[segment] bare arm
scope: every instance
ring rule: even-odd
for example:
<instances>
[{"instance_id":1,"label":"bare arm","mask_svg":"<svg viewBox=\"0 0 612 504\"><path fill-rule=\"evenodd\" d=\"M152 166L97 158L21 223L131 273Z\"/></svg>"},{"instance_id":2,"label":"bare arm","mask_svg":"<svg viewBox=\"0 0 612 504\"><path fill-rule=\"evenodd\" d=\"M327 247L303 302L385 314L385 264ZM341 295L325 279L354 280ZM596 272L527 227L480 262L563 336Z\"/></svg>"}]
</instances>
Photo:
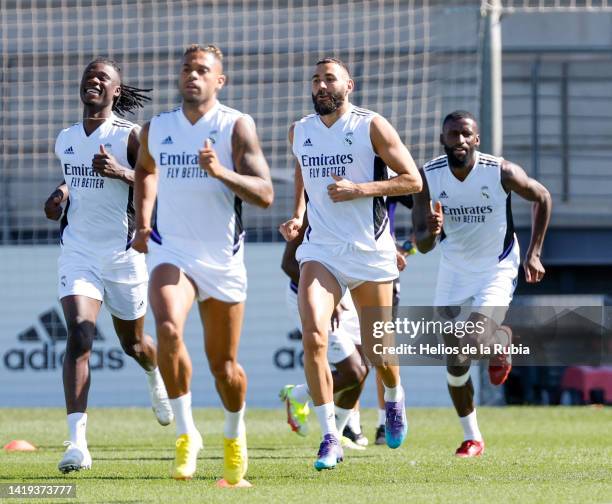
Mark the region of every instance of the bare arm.
<instances>
[{"instance_id":1,"label":"bare arm","mask_svg":"<svg viewBox=\"0 0 612 504\"><path fill-rule=\"evenodd\" d=\"M135 168L134 189L134 202L136 218L136 235L132 244L133 248L140 252L146 253L148 249L147 243L152 231L151 224L152 213L155 202L157 191L157 170L154 158L151 155L148 148L148 142L149 122L143 126L140 136L140 146Z\"/></svg>"},{"instance_id":2,"label":"bare arm","mask_svg":"<svg viewBox=\"0 0 612 504\"><path fill-rule=\"evenodd\" d=\"M221 165L214 151L208 143L199 152L200 166L207 171L209 175L218 179L222 182L244 201L263 208L268 208L273 202L273 188L269 168L260 146L254 124L246 118L240 118L235 123L232 135L232 155L235 171Z\"/></svg>"},{"instance_id":3,"label":"bare arm","mask_svg":"<svg viewBox=\"0 0 612 504\"><path fill-rule=\"evenodd\" d=\"M545 270L540 261L543 243L550 219L552 207L552 201L549 191L539 182L529 177L521 167L508 161L503 161L501 169L502 186L508 191L513 191L526 200L532 202L532 231L530 244L523 263L527 283L539 282L544 275Z\"/></svg>"},{"instance_id":4,"label":"bare arm","mask_svg":"<svg viewBox=\"0 0 612 504\"><path fill-rule=\"evenodd\" d=\"M336 183L328 185L328 193L334 202L346 201L362 197L395 196L419 192L422 188L422 182L421 177L409 151L402 142L397 132L389 122L381 116L376 116L372 121L370 127L370 137L375 152L391 170L395 172L397 176L384 180L356 184L349 180L334 176Z\"/></svg>"},{"instance_id":5,"label":"bare arm","mask_svg":"<svg viewBox=\"0 0 612 504\"><path fill-rule=\"evenodd\" d=\"M301 167L298 161L296 159L294 177L294 211L292 217L287 221L283 223L279 226L279 230L285 239L288 241L294 240L298 235L300 230L303 226L303 220L306 209L306 205L304 188L304 184L302 176ZM293 143L294 125L291 125L289 132L289 141L291 145Z\"/></svg>"},{"instance_id":6,"label":"bare arm","mask_svg":"<svg viewBox=\"0 0 612 504\"><path fill-rule=\"evenodd\" d=\"M120 180L133 187L135 174L134 170L121 165L112 154L106 151L103 145L100 145L100 152L94 155L92 162L92 168L104 177ZM129 164L133 168L136 162L140 144L139 139L140 128L136 127L132 129L128 138L127 151L127 156Z\"/></svg>"},{"instance_id":7,"label":"bare arm","mask_svg":"<svg viewBox=\"0 0 612 504\"><path fill-rule=\"evenodd\" d=\"M440 203L436 202L436 207L432 209L431 199L424 171L420 170L423 182L423 187L422 191L413 195L414 203L412 211L412 216L413 228L415 235L417 249L422 253L426 253L432 250L436 244L436 238L442 233L443 219L443 215Z\"/></svg>"},{"instance_id":8,"label":"bare arm","mask_svg":"<svg viewBox=\"0 0 612 504\"><path fill-rule=\"evenodd\" d=\"M304 215L304 222L296 238L287 242L283 255L281 264L281 268L294 283L298 284L299 282L300 272L299 265L296 259L296 251L302 242L307 226L307 217Z\"/></svg>"}]
</instances>

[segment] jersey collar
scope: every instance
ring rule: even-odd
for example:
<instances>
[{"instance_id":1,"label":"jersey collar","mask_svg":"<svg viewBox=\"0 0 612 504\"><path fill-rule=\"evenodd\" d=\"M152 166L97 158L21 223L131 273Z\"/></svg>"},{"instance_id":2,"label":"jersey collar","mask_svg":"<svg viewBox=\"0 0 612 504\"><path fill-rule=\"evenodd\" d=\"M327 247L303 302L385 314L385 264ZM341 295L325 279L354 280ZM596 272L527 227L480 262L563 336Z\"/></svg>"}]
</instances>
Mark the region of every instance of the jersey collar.
<instances>
[{"instance_id":1,"label":"jersey collar","mask_svg":"<svg viewBox=\"0 0 612 504\"><path fill-rule=\"evenodd\" d=\"M451 177L456 183L461 184L465 184L469 180L471 180L472 175L477 169L479 165L480 159L480 153L477 149L475 152L475 161L474 165L468 174L466 178L462 181L457 178L452 172L452 170L448 161L448 156L446 160L447 162L447 166Z\"/></svg>"},{"instance_id":2,"label":"jersey collar","mask_svg":"<svg viewBox=\"0 0 612 504\"><path fill-rule=\"evenodd\" d=\"M323 129L327 131L333 130L339 123L344 124L348 119L353 110L354 106L352 103L349 103L349 106L346 112L341 116L329 127L325 125L322 120L320 115L318 113L317 116L318 122Z\"/></svg>"},{"instance_id":3,"label":"jersey collar","mask_svg":"<svg viewBox=\"0 0 612 504\"><path fill-rule=\"evenodd\" d=\"M84 121L82 121L80 126L80 130L82 134L86 139L90 139L99 136L108 129L111 124L117 119L117 116L112 112L91 134L87 135L84 126Z\"/></svg>"},{"instance_id":4,"label":"jersey collar","mask_svg":"<svg viewBox=\"0 0 612 504\"><path fill-rule=\"evenodd\" d=\"M181 121L190 126L196 126L202 122L206 122L210 120L218 111L221 105L218 99L210 110L209 110L195 122L193 125L186 116L183 110L182 105L179 109Z\"/></svg>"}]
</instances>

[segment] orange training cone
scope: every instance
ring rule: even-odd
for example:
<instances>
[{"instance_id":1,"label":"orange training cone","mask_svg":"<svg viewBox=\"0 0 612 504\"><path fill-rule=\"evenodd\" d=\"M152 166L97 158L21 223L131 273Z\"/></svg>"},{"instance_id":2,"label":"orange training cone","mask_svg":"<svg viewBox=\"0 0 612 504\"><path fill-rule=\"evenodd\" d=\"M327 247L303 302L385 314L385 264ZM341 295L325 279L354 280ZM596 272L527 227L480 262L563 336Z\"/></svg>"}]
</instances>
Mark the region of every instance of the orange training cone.
<instances>
[{"instance_id":1,"label":"orange training cone","mask_svg":"<svg viewBox=\"0 0 612 504\"><path fill-rule=\"evenodd\" d=\"M14 451L35 451L36 447L29 442L25 440L12 440L2 448L7 452Z\"/></svg>"},{"instance_id":2,"label":"orange training cone","mask_svg":"<svg viewBox=\"0 0 612 504\"><path fill-rule=\"evenodd\" d=\"M225 479L221 479L216 482L216 486L219 488L251 488L252 484L246 480L245 479L241 479L238 483L234 484L232 484L228 483Z\"/></svg>"}]
</instances>

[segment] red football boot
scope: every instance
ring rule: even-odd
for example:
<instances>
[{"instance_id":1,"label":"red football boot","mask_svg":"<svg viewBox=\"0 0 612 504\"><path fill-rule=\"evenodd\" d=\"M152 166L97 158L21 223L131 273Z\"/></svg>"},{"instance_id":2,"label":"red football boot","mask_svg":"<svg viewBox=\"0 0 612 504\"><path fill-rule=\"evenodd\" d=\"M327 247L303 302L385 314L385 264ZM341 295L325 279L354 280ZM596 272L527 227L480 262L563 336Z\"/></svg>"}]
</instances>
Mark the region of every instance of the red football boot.
<instances>
[{"instance_id":1,"label":"red football boot","mask_svg":"<svg viewBox=\"0 0 612 504\"><path fill-rule=\"evenodd\" d=\"M484 440L480 441L472 440L465 440L456 451L455 456L462 458L466 458L477 457L483 454L485 449L485 445Z\"/></svg>"},{"instance_id":2,"label":"red football boot","mask_svg":"<svg viewBox=\"0 0 612 504\"><path fill-rule=\"evenodd\" d=\"M496 386L501 385L506 381L512 368L511 359L511 355L499 354L494 356L489 359L488 371L489 375L490 383ZM507 326L499 326L498 330L504 330L508 335L508 344L505 348L509 348L512 340L512 330Z\"/></svg>"}]
</instances>

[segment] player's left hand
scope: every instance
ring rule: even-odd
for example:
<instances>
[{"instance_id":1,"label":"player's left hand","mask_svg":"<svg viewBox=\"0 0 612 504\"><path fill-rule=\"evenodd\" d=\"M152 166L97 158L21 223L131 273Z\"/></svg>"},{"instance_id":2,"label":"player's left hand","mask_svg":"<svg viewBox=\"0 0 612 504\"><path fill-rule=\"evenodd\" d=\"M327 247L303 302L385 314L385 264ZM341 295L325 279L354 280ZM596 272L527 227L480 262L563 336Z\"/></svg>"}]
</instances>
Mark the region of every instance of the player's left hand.
<instances>
[{"instance_id":1,"label":"player's left hand","mask_svg":"<svg viewBox=\"0 0 612 504\"><path fill-rule=\"evenodd\" d=\"M334 202L340 202L352 200L361 197L361 191L359 185L337 175L331 175L336 182L327 186L328 195L332 200Z\"/></svg>"},{"instance_id":2,"label":"player's left hand","mask_svg":"<svg viewBox=\"0 0 612 504\"><path fill-rule=\"evenodd\" d=\"M112 154L106 151L103 145L100 145L100 153L95 154L92 161L92 168L103 177L114 179L122 178L124 174L124 170Z\"/></svg>"},{"instance_id":3,"label":"player's left hand","mask_svg":"<svg viewBox=\"0 0 612 504\"><path fill-rule=\"evenodd\" d=\"M219 161L214 150L212 149L210 140L207 138L204 143L204 147L198 151L199 157L199 164L201 168L207 172L209 176L216 178L220 176L224 168Z\"/></svg>"},{"instance_id":4,"label":"player's left hand","mask_svg":"<svg viewBox=\"0 0 612 504\"><path fill-rule=\"evenodd\" d=\"M533 254L528 253L524 261L523 266L525 273L525 278L527 283L537 283L541 281L545 273L545 269L541 263L539 255Z\"/></svg>"}]
</instances>

